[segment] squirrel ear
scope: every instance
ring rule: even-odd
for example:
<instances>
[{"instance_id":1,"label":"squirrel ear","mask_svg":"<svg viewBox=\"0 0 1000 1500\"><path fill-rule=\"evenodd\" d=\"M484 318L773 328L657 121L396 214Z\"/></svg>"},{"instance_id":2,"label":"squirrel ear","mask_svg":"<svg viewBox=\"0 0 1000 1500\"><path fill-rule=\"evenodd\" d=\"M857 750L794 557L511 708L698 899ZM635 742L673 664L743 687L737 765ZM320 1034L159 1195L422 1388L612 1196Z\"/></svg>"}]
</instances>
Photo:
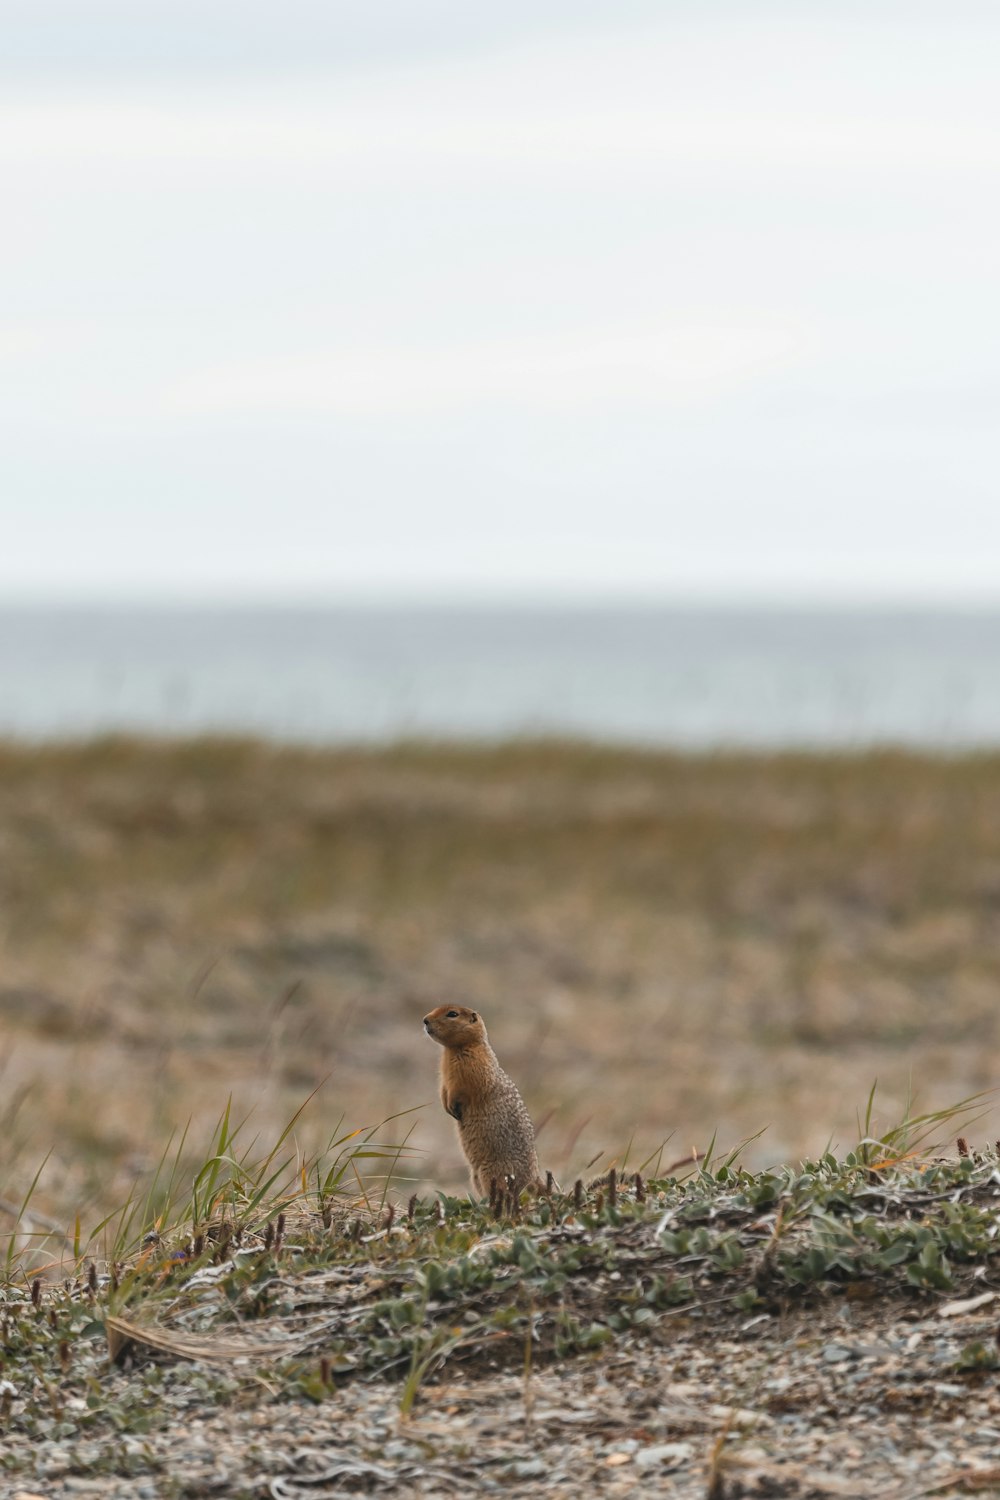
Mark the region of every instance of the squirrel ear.
<instances>
[{"instance_id":1,"label":"squirrel ear","mask_svg":"<svg viewBox=\"0 0 1000 1500\"><path fill-rule=\"evenodd\" d=\"M474 1023L478 1020L478 1016L476 1012L472 1011L470 1015L470 1020Z\"/></svg>"}]
</instances>

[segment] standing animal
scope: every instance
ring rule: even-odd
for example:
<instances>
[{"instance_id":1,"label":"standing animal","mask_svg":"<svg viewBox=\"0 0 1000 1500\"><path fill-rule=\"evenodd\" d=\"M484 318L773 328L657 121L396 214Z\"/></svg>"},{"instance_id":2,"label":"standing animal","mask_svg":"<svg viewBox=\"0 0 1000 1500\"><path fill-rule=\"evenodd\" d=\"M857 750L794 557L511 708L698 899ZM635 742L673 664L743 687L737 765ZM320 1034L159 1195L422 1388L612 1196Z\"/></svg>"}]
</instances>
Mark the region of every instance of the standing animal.
<instances>
[{"instance_id":1,"label":"standing animal","mask_svg":"<svg viewBox=\"0 0 1000 1500\"><path fill-rule=\"evenodd\" d=\"M424 1031L444 1048L441 1063L441 1098L444 1110L456 1120L460 1144L470 1169L473 1192L479 1196L490 1195L492 1181L501 1192L511 1184L515 1193L527 1186L542 1186L530 1117L516 1086L502 1068L490 1044L481 1015L466 1007L439 1006L423 1018Z\"/></svg>"}]
</instances>

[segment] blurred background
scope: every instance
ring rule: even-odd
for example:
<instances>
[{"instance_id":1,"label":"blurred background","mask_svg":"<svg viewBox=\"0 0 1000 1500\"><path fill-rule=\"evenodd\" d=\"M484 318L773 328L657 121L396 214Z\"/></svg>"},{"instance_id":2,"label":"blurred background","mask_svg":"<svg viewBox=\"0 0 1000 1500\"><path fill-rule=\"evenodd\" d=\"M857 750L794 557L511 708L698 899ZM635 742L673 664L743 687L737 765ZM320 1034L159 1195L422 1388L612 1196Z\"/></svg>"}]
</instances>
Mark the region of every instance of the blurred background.
<instances>
[{"instance_id":1,"label":"blurred background","mask_svg":"<svg viewBox=\"0 0 1000 1500\"><path fill-rule=\"evenodd\" d=\"M1000 942L1000 466L998 13L983 0L816 3L533 0L483 8L448 0L145 0L0 0L3 470L0 503L0 1197L12 1196L53 1144L39 1189L56 1214L119 1203L187 1119L206 1131L230 1096L268 1140L316 1086L302 1142L411 1109L409 1175L423 1186L465 1183L419 1017L442 999L476 1004L541 1126L540 1155L563 1177L591 1162L668 1160L765 1130L750 1153L760 1163L850 1143L875 1078L880 1123L896 1124L911 1092L930 1110L998 1083ZM972 1133L1000 1129L996 1108Z\"/></svg>"}]
</instances>

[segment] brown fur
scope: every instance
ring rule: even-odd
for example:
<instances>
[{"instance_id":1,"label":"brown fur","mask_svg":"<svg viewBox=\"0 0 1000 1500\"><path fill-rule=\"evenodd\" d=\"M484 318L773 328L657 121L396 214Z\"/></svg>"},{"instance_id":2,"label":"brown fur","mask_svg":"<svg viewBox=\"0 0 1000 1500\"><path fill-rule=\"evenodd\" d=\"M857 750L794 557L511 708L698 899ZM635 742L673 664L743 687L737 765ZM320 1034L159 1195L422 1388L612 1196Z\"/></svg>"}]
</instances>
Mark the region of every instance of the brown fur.
<instances>
[{"instance_id":1,"label":"brown fur","mask_svg":"<svg viewBox=\"0 0 1000 1500\"><path fill-rule=\"evenodd\" d=\"M464 1006L439 1006L424 1017L424 1030L444 1048L441 1063L441 1098L444 1109L457 1121L460 1144L470 1168L473 1192L479 1196L489 1195L492 1181L504 1192L507 1178L512 1176L515 1192L527 1186L541 1186L532 1123L517 1088L501 1066L489 1042L481 1016Z\"/></svg>"}]
</instances>

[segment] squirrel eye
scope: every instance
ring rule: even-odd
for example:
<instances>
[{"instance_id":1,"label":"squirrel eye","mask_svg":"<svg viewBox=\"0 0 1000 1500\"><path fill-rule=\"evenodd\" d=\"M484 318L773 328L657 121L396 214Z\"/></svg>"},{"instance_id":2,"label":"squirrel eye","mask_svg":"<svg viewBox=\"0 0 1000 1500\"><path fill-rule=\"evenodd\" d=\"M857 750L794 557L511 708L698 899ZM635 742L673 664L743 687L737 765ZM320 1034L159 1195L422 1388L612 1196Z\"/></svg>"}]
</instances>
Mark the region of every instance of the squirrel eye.
<instances>
[{"instance_id":1,"label":"squirrel eye","mask_svg":"<svg viewBox=\"0 0 1000 1500\"><path fill-rule=\"evenodd\" d=\"M457 1018L459 1013L455 1010L448 1010L446 1018Z\"/></svg>"}]
</instances>

